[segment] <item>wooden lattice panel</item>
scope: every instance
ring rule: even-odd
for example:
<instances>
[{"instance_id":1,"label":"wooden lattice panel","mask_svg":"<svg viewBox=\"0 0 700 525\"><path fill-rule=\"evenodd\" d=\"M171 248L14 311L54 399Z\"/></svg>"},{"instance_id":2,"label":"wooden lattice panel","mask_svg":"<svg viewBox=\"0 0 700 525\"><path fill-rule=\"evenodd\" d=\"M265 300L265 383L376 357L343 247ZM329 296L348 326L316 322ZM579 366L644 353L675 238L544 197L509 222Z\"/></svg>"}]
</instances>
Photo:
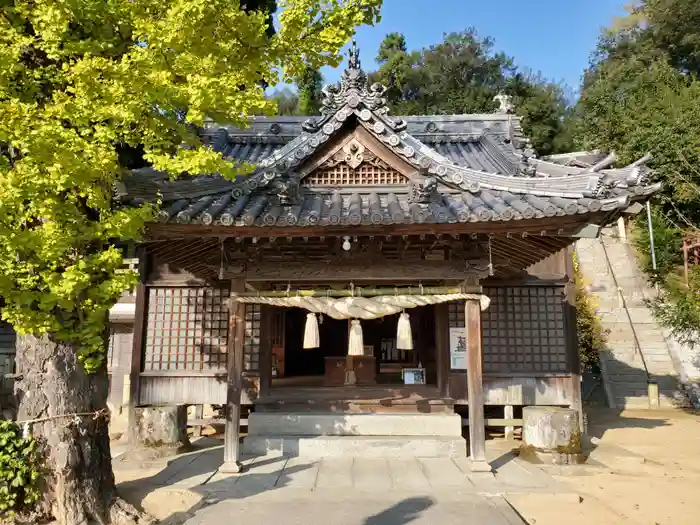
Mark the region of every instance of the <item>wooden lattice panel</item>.
<instances>
[{"instance_id":1,"label":"wooden lattice panel","mask_svg":"<svg viewBox=\"0 0 700 525\"><path fill-rule=\"evenodd\" d=\"M367 163L361 164L356 170L345 163L340 163L332 167L318 170L301 180L304 186L348 186L371 185L402 185L406 184L406 178L396 171L384 166Z\"/></svg>"},{"instance_id":2,"label":"wooden lattice panel","mask_svg":"<svg viewBox=\"0 0 700 525\"><path fill-rule=\"evenodd\" d=\"M148 289L147 322L145 338L143 367L144 371L200 371L225 370L227 362L228 326L228 311L225 301L229 294L228 290L219 288L189 287L174 288L152 287Z\"/></svg>"},{"instance_id":3,"label":"wooden lattice panel","mask_svg":"<svg viewBox=\"0 0 700 525\"><path fill-rule=\"evenodd\" d=\"M132 325L126 324L112 324L110 327L110 335L108 343L107 362L108 371L111 371L124 366L123 357L130 356L133 343L133 329Z\"/></svg>"},{"instance_id":4,"label":"wooden lattice panel","mask_svg":"<svg viewBox=\"0 0 700 525\"><path fill-rule=\"evenodd\" d=\"M260 367L261 339L261 305L257 304L245 304L245 329L244 352L244 371L259 371Z\"/></svg>"},{"instance_id":5,"label":"wooden lattice panel","mask_svg":"<svg viewBox=\"0 0 700 525\"><path fill-rule=\"evenodd\" d=\"M484 293L491 298L491 304L482 314L482 338L484 361L484 371L488 373L558 373L567 371L567 358L564 322L564 306L563 287L491 287L484 289ZM462 301L449 303L449 319L450 327L465 327L464 306Z\"/></svg>"},{"instance_id":6,"label":"wooden lattice panel","mask_svg":"<svg viewBox=\"0 0 700 525\"><path fill-rule=\"evenodd\" d=\"M564 314L564 306L563 287L496 287L486 289L485 293L491 298L491 306L482 313L482 334L484 350L484 370L490 372L527 372L554 373L567 371L567 359Z\"/></svg>"}]
</instances>

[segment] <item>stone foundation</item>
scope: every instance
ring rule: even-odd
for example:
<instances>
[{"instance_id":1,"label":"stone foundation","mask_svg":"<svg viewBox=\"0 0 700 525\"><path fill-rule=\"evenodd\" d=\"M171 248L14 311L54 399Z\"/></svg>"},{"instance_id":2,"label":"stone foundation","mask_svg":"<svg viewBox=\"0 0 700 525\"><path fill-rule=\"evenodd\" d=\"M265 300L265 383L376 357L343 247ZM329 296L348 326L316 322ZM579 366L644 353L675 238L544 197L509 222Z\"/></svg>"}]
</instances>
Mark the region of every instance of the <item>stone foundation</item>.
<instances>
[{"instance_id":1,"label":"stone foundation","mask_svg":"<svg viewBox=\"0 0 700 525\"><path fill-rule=\"evenodd\" d=\"M184 404L174 406L159 406L139 407L134 409L135 420L130 441L130 449L128 453L130 457L135 456L142 459L149 459L165 457L180 453L188 449L190 444L187 432L187 408Z\"/></svg>"},{"instance_id":2,"label":"stone foundation","mask_svg":"<svg viewBox=\"0 0 700 525\"><path fill-rule=\"evenodd\" d=\"M520 452L520 457L529 461L556 464L578 464L584 461L581 448L581 435L577 410L567 408L537 406L523 408L523 441Z\"/></svg>"}]
</instances>

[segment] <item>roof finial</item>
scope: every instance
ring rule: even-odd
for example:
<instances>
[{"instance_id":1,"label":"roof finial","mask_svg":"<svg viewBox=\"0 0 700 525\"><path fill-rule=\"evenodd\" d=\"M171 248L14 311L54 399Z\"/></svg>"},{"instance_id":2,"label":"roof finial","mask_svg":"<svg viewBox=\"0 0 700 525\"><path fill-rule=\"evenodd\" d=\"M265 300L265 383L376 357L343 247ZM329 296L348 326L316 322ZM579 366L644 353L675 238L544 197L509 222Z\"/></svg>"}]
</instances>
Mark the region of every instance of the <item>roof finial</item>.
<instances>
[{"instance_id":1,"label":"roof finial","mask_svg":"<svg viewBox=\"0 0 700 525\"><path fill-rule=\"evenodd\" d=\"M349 58L348 63L348 69L354 69L358 70L361 68L359 54L359 49L357 46L356 41L353 37L352 44L349 50L348 54Z\"/></svg>"},{"instance_id":2,"label":"roof finial","mask_svg":"<svg viewBox=\"0 0 700 525\"><path fill-rule=\"evenodd\" d=\"M499 104L499 109L498 107L497 113L504 114L511 114L515 112L515 107L512 100L512 97L500 91L494 98L493 100Z\"/></svg>"}]
</instances>

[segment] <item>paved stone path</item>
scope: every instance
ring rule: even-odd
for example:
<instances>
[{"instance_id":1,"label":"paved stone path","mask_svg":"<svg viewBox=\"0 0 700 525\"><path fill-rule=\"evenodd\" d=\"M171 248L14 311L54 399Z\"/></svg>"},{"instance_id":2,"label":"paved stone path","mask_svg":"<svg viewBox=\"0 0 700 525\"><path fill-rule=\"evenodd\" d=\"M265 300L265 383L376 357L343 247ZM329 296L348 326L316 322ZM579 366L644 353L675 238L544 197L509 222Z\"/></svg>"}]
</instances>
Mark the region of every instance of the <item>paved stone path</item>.
<instances>
[{"instance_id":1,"label":"paved stone path","mask_svg":"<svg viewBox=\"0 0 700 525\"><path fill-rule=\"evenodd\" d=\"M185 491L199 495L199 503L185 514L180 522L189 525L216 525L246 519L251 523L272 523L276 525L312 524L353 525L453 524L512 525L524 523L502 497L512 493L530 493L577 496L539 469L516 459L507 448L490 449L490 458L495 474L470 472L468 459L430 458L411 459L365 458L328 458L320 460L299 458L259 457L245 459L243 473L236 475L217 472L223 460L223 448L203 439L198 446L209 446L161 463L166 468L152 468L154 474L124 482L120 487L121 491L143 493L155 490ZM149 466L129 464L128 455L114 461L117 477L127 469L145 469Z\"/></svg>"},{"instance_id":2,"label":"paved stone path","mask_svg":"<svg viewBox=\"0 0 700 525\"><path fill-rule=\"evenodd\" d=\"M458 501L443 502L431 496L383 497L379 494L361 497L359 493L341 495L337 492L334 498L329 494L324 496L267 501L263 500L225 501L204 508L187 521L185 525L215 525L233 522L282 525L398 525L410 524L423 525L521 525L525 523L500 496L488 497L471 494L465 495Z\"/></svg>"}]
</instances>

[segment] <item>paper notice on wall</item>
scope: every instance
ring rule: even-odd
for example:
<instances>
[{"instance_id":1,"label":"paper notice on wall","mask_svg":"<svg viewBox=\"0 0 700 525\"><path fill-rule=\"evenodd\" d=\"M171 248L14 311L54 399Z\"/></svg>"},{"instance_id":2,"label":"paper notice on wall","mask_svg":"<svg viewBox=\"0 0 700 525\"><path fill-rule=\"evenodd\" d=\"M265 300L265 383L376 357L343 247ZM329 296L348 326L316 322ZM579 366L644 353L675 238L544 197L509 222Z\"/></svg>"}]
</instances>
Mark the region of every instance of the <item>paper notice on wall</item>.
<instances>
[{"instance_id":1,"label":"paper notice on wall","mask_svg":"<svg viewBox=\"0 0 700 525\"><path fill-rule=\"evenodd\" d=\"M450 328L450 368L454 370L466 370L467 344L465 328Z\"/></svg>"}]
</instances>

